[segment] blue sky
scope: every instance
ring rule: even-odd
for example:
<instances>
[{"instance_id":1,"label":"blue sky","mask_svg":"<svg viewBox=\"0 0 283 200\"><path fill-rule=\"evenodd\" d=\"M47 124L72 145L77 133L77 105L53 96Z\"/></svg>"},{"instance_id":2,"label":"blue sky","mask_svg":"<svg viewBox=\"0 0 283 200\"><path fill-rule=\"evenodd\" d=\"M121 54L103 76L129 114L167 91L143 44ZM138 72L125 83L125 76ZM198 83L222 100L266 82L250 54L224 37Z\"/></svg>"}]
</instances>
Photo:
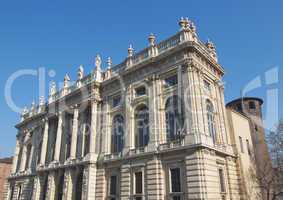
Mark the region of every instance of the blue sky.
<instances>
[{"instance_id":1,"label":"blue sky","mask_svg":"<svg viewBox=\"0 0 283 200\"><path fill-rule=\"evenodd\" d=\"M179 0L173 1L157 0L147 1L121 0L111 1L107 0L101 1L86 0L82 1L62 0L55 1L51 0L47 1L1 1L0 6L0 96L1 121L0 126L1 133L0 148L0 157L11 155L14 150L16 130L14 126L19 120L19 115L11 110L7 104L4 95L4 89L6 81L15 71L23 69L32 69L36 70L40 67L44 67L47 71L53 70L57 73L53 79L58 82L63 80L64 74L68 72L73 80L76 78L76 72L80 64L84 65L86 73L93 69L95 55L99 52L105 64L107 56L112 56L114 65L126 58L128 46L131 42L136 50L142 49L148 44L147 37L152 31L156 36L158 41L162 40L176 33L179 28L176 21L182 16L187 16L196 24L199 37L205 42L209 37L216 45L220 63L225 69L225 96L226 102L239 96L242 89L252 80L257 77L262 78L263 86L253 90L247 95L258 96L266 100L268 91L278 89L279 101L283 100L282 93L283 87L282 80L283 53L282 49L283 45L283 24L282 1L269 1L257 0L251 1L241 0L235 1L231 0L205 1ZM18 106L30 105L32 101L38 99L38 79L29 75L16 80L12 89L12 97ZM279 70L279 82L267 85L264 76L265 72L275 68ZM283 117L282 108L279 106L281 119ZM52 79L47 75L47 83Z\"/></svg>"}]
</instances>

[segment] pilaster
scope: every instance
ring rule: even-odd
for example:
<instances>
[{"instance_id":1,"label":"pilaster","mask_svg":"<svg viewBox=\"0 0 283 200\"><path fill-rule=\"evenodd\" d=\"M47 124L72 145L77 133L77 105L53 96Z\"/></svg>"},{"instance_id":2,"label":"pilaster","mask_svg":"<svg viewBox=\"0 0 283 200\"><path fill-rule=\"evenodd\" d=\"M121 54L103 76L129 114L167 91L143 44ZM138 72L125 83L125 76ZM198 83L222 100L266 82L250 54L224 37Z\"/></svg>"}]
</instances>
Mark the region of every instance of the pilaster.
<instances>
[{"instance_id":1,"label":"pilaster","mask_svg":"<svg viewBox=\"0 0 283 200\"><path fill-rule=\"evenodd\" d=\"M46 117L45 122L43 136L42 135L43 139L42 143L41 156L40 165L44 165L46 160L47 150L48 135L49 127L49 122L47 118Z\"/></svg>"},{"instance_id":2,"label":"pilaster","mask_svg":"<svg viewBox=\"0 0 283 200\"><path fill-rule=\"evenodd\" d=\"M72 169L69 169L65 171L64 176L64 187L63 198L61 199L66 200L72 200L73 198L74 185L74 181L72 180L74 180L73 171Z\"/></svg>"},{"instance_id":3,"label":"pilaster","mask_svg":"<svg viewBox=\"0 0 283 200\"><path fill-rule=\"evenodd\" d=\"M148 147L150 151L154 150L157 148L158 144L158 136L159 128L157 124L158 124L158 101L159 99L157 95L157 82L159 78L157 75L153 75L149 78L148 82L150 87L149 88L150 92L149 93L150 98L149 99L149 108L150 112L149 116L150 122L150 136L149 143Z\"/></svg>"},{"instance_id":4,"label":"pilaster","mask_svg":"<svg viewBox=\"0 0 283 200\"><path fill-rule=\"evenodd\" d=\"M127 89L126 93L125 91L125 121L125 128L126 130L124 134L125 142L124 148L123 152L126 154L129 150L134 148L135 144L134 127L134 115L133 106L131 105L132 101L132 86L129 86Z\"/></svg>"},{"instance_id":5,"label":"pilaster","mask_svg":"<svg viewBox=\"0 0 283 200\"><path fill-rule=\"evenodd\" d=\"M98 101L94 99L91 102L91 122L90 139L90 145L89 154L90 158L88 159L95 159L96 155L96 148L97 142L96 144L97 134L97 124L98 106Z\"/></svg>"},{"instance_id":6,"label":"pilaster","mask_svg":"<svg viewBox=\"0 0 283 200\"><path fill-rule=\"evenodd\" d=\"M49 192L48 190L49 198L47 198L51 200L55 199L56 185L56 172L54 171L50 173L48 179L49 177Z\"/></svg>"},{"instance_id":7,"label":"pilaster","mask_svg":"<svg viewBox=\"0 0 283 200\"><path fill-rule=\"evenodd\" d=\"M83 194L84 200L94 200L96 199L95 194L96 196L96 177L97 169L96 164L90 164L84 168L84 178L86 178L85 183L86 181L85 188L83 188L83 191L87 191L85 192L87 193Z\"/></svg>"},{"instance_id":8,"label":"pilaster","mask_svg":"<svg viewBox=\"0 0 283 200\"><path fill-rule=\"evenodd\" d=\"M71 146L71 150L70 157L71 159L75 159L76 158L77 142L78 126L78 122L79 110L77 104L74 108L73 125L72 129Z\"/></svg>"},{"instance_id":9,"label":"pilaster","mask_svg":"<svg viewBox=\"0 0 283 200\"><path fill-rule=\"evenodd\" d=\"M19 137L17 137L16 142L15 152L13 160L12 171L12 173L15 173L17 169L18 158L20 150L20 144Z\"/></svg>"},{"instance_id":10,"label":"pilaster","mask_svg":"<svg viewBox=\"0 0 283 200\"><path fill-rule=\"evenodd\" d=\"M62 132L63 118L62 120L63 115L62 112L59 112L58 115L58 122L57 133L55 147L54 161L57 162L59 162L61 149L61 144Z\"/></svg>"}]
</instances>

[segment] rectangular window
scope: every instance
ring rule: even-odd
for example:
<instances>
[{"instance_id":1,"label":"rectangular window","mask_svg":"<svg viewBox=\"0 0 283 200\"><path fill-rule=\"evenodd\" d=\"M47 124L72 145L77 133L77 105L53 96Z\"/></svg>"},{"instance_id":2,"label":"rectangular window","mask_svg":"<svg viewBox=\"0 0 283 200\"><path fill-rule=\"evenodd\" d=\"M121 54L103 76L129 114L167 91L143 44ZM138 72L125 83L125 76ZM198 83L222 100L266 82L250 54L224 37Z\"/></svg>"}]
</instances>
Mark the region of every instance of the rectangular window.
<instances>
[{"instance_id":1,"label":"rectangular window","mask_svg":"<svg viewBox=\"0 0 283 200\"><path fill-rule=\"evenodd\" d=\"M135 194L142 194L143 192L143 177L142 172L135 172Z\"/></svg>"},{"instance_id":2,"label":"rectangular window","mask_svg":"<svg viewBox=\"0 0 283 200\"><path fill-rule=\"evenodd\" d=\"M218 171L219 172L219 176L220 190L221 193L225 193L225 185L224 174L223 169L220 168Z\"/></svg>"},{"instance_id":3,"label":"rectangular window","mask_svg":"<svg viewBox=\"0 0 283 200\"><path fill-rule=\"evenodd\" d=\"M170 87L174 86L178 84L178 79L177 75L172 75L174 76L171 76L167 78L166 77L164 81L165 83L165 87Z\"/></svg>"},{"instance_id":4,"label":"rectangular window","mask_svg":"<svg viewBox=\"0 0 283 200\"><path fill-rule=\"evenodd\" d=\"M204 88L208 91L212 90L211 89L210 83L208 81L204 80Z\"/></svg>"},{"instance_id":5,"label":"rectangular window","mask_svg":"<svg viewBox=\"0 0 283 200\"><path fill-rule=\"evenodd\" d=\"M139 87L135 89L135 95L138 96L142 96L146 94L146 89L143 85L142 87Z\"/></svg>"},{"instance_id":6,"label":"rectangular window","mask_svg":"<svg viewBox=\"0 0 283 200\"><path fill-rule=\"evenodd\" d=\"M172 168L170 169L171 187L171 191L172 193L177 192L181 192L181 177L180 168Z\"/></svg>"},{"instance_id":7,"label":"rectangular window","mask_svg":"<svg viewBox=\"0 0 283 200\"><path fill-rule=\"evenodd\" d=\"M244 153L244 148L242 138L243 137L239 136L239 140L240 144L241 152Z\"/></svg>"},{"instance_id":8,"label":"rectangular window","mask_svg":"<svg viewBox=\"0 0 283 200\"><path fill-rule=\"evenodd\" d=\"M251 101L250 103L249 101L249 109L255 109L256 108L255 103Z\"/></svg>"},{"instance_id":9,"label":"rectangular window","mask_svg":"<svg viewBox=\"0 0 283 200\"><path fill-rule=\"evenodd\" d=\"M117 176L111 176L110 179L110 183L109 187L110 185L109 194L112 196L116 196L117 194Z\"/></svg>"},{"instance_id":10,"label":"rectangular window","mask_svg":"<svg viewBox=\"0 0 283 200\"><path fill-rule=\"evenodd\" d=\"M249 144L249 140L247 138L246 142L248 154L251 155L250 145Z\"/></svg>"},{"instance_id":11,"label":"rectangular window","mask_svg":"<svg viewBox=\"0 0 283 200\"><path fill-rule=\"evenodd\" d=\"M115 96L117 97L113 97L112 106L112 107L116 107L120 105L121 101L121 96Z\"/></svg>"}]
</instances>

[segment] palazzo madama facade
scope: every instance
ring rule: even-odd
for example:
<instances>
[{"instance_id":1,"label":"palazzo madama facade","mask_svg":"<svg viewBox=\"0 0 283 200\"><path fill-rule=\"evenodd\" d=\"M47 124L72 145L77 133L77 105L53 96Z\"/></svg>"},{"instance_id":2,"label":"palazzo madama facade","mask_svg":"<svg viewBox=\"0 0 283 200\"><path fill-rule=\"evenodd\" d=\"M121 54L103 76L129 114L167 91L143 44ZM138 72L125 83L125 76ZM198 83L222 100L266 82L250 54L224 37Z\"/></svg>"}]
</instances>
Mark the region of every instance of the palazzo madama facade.
<instances>
[{"instance_id":1,"label":"palazzo madama facade","mask_svg":"<svg viewBox=\"0 0 283 200\"><path fill-rule=\"evenodd\" d=\"M202 43L198 37L195 25L185 17L179 21L180 30L170 38L157 43L153 34L148 37L148 47L137 53L130 45L127 57L121 64L113 65L110 57L104 66L99 55L95 58L94 70L85 76L84 68L80 65L74 85L70 83L70 77L66 74L62 89L57 89L54 81L51 85L48 99L40 98L38 105L33 104L30 109L23 110L20 123L16 125L18 132L12 172L9 178L9 186L6 198L10 200L22 199L43 200L48 199L67 200L173 200L219 199L224 200L240 199L242 196L241 175L237 161L238 157L233 142L224 100L224 89L222 79L224 72L217 59L216 49L212 42Z\"/></svg>"}]
</instances>

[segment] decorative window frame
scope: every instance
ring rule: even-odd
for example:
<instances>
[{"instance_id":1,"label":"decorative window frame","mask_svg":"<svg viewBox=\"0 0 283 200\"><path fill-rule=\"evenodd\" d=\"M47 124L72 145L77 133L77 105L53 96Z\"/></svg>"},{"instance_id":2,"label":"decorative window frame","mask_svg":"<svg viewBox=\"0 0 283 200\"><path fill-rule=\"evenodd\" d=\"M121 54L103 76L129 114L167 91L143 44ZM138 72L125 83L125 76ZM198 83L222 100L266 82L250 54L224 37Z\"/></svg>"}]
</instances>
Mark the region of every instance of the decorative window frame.
<instances>
[{"instance_id":1,"label":"decorative window frame","mask_svg":"<svg viewBox=\"0 0 283 200\"><path fill-rule=\"evenodd\" d=\"M106 184L107 198L105 199L110 200L114 198L118 200L120 198L121 186L121 176L120 169L118 168L109 168L108 170L107 168L106 177L106 181L107 179ZM116 176L117 178L116 189L117 195L115 196L110 194L111 180L111 176Z\"/></svg>"},{"instance_id":2,"label":"decorative window frame","mask_svg":"<svg viewBox=\"0 0 283 200\"><path fill-rule=\"evenodd\" d=\"M185 192L186 186L186 173L185 164L183 160L172 160L168 161L165 161L163 166L163 170L165 175L165 179L166 195L169 198L167 199L172 199L172 196L176 195L180 195L182 200L182 198ZM174 168L179 168L180 170L180 176L181 192L172 192L171 173L171 169L173 169Z\"/></svg>"},{"instance_id":3,"label":"decorative window frame","mask_svg":"<svg viewBox=\"0 0 283 200\"><path fill-rule=\"evenodd\" d=\"M228 182L227 170L225 165L225 161L219 160L217 160L217 176L219 188L219 192L222 199L226 199L228 192L229 183ZM219 170L222 170L223 175L224 191L224 192L221 191L221 187L220 178Z\"/></svg>"},{"instance_id":4,"label":"decorative window frame","mask_svg":"<svg viewBox=\"0 0 283 200\"><path fill-rule=\"evenodd\" d=\"M116 154L112 152L112 147L113 143L112 145L113 128L113 122L115 117L120 115L121 116L123 117L124 123L124 137L125 137L126 132L127 134L126 116L126 113L125 113L120 110L118 110L116 111L112 113L111 112L110 122L111 126L110 124L110 154ZM125 138L124 138L123 139L124 144L123 149L124 149L126 144L125 143L126 142ZM121 156L121 154L123 151L123 150L120 152L117 153L120 154Z\"/></svg>"},{"instance_id":5,"label":"decorative window frame","mask_svg":"<svg viewBox=\"0 0 283 200\"><path fill-rule=\"evenodd\" d=\"M176 91L178 90L178 82L180 78L178 75L178 66L175 66L171 68L160 75L160 79L162 80L162 88L163 94L173 93L171 92ZM172 86L166 87L165 80L171 77L176 75L177 77L177 84Z\"/></svg>"},{"instance_id":6,"label":"decorative window frame","mask_svg":"<svg viewBox=\"0 0 283 200\"><path fill-rule=\"evenodd\" d=\"M145 164L141 163L142 164L136 164L131 166L131 183L132 187L130 189L131 196L133 200L135 200L136 197L141 197L143 200L145 196L147 191L145 185L146 187L145 172L146 174ZM135 189L136 191L135 185L136 187L135 177L135 173L138 172L142 172L142 193L140 194L136 194Z\"/></svg>"}]
</instances>

